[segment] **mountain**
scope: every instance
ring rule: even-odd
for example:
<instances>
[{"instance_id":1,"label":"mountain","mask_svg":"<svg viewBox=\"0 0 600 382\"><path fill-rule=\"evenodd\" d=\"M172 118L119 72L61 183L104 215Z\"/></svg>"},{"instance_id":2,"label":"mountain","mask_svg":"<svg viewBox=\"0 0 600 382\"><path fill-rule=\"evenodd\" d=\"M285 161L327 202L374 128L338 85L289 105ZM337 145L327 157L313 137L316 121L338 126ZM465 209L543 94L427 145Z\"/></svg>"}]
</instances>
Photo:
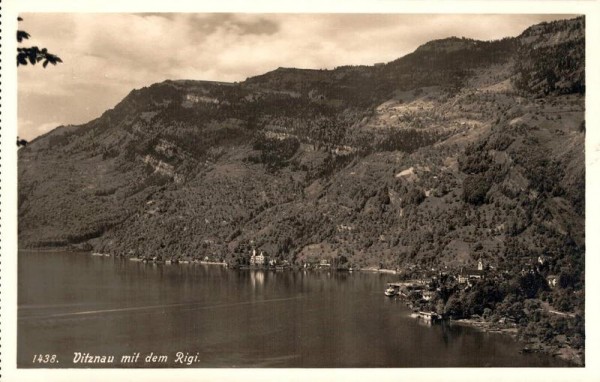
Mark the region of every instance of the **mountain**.
<instances>
[{"instance_id":1,"label":"mountain","mask_svg":"<svg viewBox=\"0 0 600 382\"><path fill-rule=\"evenodd\" d=\"M481 256L500 259L515 242L527 252L548 252L548 242L568 235L580 247L584 241L584 19L577 19L534 25L517 37L487 42L453 37L424 44L413 53L384 65L340 67L330 71L283 68L235 84L200 81L167 81L131 92L123 101L97 119L83 125L60 127L37 139L19 153L19 243L21 247L47 247L87 243L101 251L131 255L153 253L165 255L233 257L251 245L290 260L301 260L318 251L319 256L344 256L360 267L380 263L391 268L407 262L461 264Z\"/></svg>"},{"instance_id":2,"label":"mountain","mask_svg":"<svg viewBox=\"0 0 600 382\"><path fill-rule=\"evenodd\" d=\"M585 19L578 18L534 25L516 37L491 42L454 37L432 41L396 61L372 66L345 66L330 70L278 69L239 83L196 81L165 81L130 93L119 104L96 119L80 126L60 126L19 150L19 248L71 247L127 256L222 259L232 264L246 264L252 248L297 265L329 258L340 268L459 269L481 260L506 275L495 300L463 291L460 298L444 297L444 313L481 314L486 306L513 317L534 317L531 306L516 305L535 297L578 315L566 325L552 319L546 326L567 334L570 346L582 347L585 269ZM554 338L529 327L526 319L521 332L537 338ZM551 291L543 278L556 275L560 287ZM543 265L528 274L540 258Z\"/></svg>"}]
</instances>

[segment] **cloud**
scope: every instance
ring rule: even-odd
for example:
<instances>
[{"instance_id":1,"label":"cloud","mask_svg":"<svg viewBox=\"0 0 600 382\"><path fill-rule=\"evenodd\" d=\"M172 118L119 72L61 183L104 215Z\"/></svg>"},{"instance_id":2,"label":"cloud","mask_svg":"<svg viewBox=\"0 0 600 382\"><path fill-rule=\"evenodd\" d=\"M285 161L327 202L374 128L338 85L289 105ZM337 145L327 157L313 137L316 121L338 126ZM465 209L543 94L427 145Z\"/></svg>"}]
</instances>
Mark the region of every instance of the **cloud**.
<instances>
[{"instance_id":1,"label":"cloud","mask_svg":"<svg viewBox=\"0 0 600 382\"><path fill-rule=\"evenodd\" d=\"M40 126L47 126L50 121L59 121L64 124L85 122L98 116L105 110L113 106L131 90L167 79L199 79L229 81L241 81L250 76L258 75L281 66L308 68L329 68L349 64L368 64L390 61L409 53L428 40L456 35L485 40L517 35L529 25L546 20L569 17L564 15L435 15L403 14L230 14L220 13L198 14L141 13L125 14L80 14L42 13L24 15L20 27L33 35L27 45L43 46L61 57L64 63L44 70L40 67L21 67L18 73L19 117L36 123L18 127L22 136L40 133Z\"/></svg>"},{"instance_id":2,"label":"cloud","mask_svg":"<svg viewBox=\"0 0 600 382\"><path fill-rule=\"evenodd\" d=\"M24 131L18 135L20 139L31 140L38 136L46 133L61 125L61 122L49 122L41 124L37 124L31 120L27 120L19 119L18 121L19 129Z\"/></svg>"},{"instance_id":3,"label":"cloud","mask_svg":"<svg viewBox=\"0 0 600 382\"><path fill-rule=\"evenodd\" d=\"M34 132L36 136L44 134L57 127L61 125L61 123L59 122L47 122L49 123L44 123L40 125L35 126L34 128Z\"/></svg>"}]
</instances>

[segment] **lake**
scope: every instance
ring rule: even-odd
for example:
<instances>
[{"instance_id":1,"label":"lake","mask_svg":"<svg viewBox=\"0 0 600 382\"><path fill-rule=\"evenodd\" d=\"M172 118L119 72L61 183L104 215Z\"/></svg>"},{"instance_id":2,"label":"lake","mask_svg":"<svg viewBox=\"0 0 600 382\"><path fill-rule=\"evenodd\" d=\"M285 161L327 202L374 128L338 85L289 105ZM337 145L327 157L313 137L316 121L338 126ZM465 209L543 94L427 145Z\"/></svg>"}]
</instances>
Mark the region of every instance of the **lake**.
<instances>
[{"instance_id":1,"label":"lake","mask_svg":"<svg viewBox=\"0 0 600 382\"><path fill-rule=\"evenodd\" d=\"M481 332L471 328L449 324L429 325L410 317L410 311L400 300L384 297L385 282L394 280L394 275L363 273L230 270L218 265L185 264L163 265L145 264L112 257L100 257L79 253L45 252L18 252L18 367L263 367L268 368L291 367L504 367L542 367L565 366L563 362L546 355L518 353L522 346L508 336ZM56 355L54 364L39 363L46 354ZM97 363L81 363L87 356Z\"/></svg>"}]
</instances>

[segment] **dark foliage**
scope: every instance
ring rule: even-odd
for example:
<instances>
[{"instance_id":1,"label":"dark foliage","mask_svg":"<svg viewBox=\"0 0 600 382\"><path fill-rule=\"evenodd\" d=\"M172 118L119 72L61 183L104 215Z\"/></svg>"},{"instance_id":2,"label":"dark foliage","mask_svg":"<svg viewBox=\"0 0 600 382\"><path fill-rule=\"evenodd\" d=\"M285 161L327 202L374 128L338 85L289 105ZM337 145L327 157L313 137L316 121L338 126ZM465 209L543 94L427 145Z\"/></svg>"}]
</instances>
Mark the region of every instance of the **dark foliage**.
<instances>
[{"instance_id":1,"label":"dark foliage","mask_svg":"<svg viewBox=\"0 0 600 382\"><path fill-rule=\"evenodd\" d=\"M413 152L421 147L432 145L441 138L441 134L429 131L420 131L413 129L407 130L396 130L386 135L385 139L378 143L375 148L378 151L401 151L409 153Z\"/></svg>"},{"instance_id":2,"label":"dark foliage","mask_svg":"<svg viewBox=\"0 0 600 382\"><path fill-rule=\"evenodd\" d=\"M403 204L404 206L411 205L418 205L424 201L425 199L425 194L423 190L421 188L417 187L412 187L407 193L403 199Z\"/></svg>"},{"instance_id":3,"label":"dark foliage","mask_svg":"<svg viewBox=\"0 0 600 382\"><path fill-rule=\"evenodd\" d=\"M485 142L482 144L474 145L470 145L465 149L464 154L460 156L458 162L460 171L469 174L477 174L486 172L489 168L492 162L492 160L489 154L485 149Z\"/></svg>"},{"instance_id":4,"label":"dark foliage","mask_svg":"<svg viewBox=\"0 0 600 382\"><path fill-rule=\"evenodd\" d=\"M559 93L557 94L579 93L583 94L585 90L585 73L583 64L585 60L585 39L582 32L585 27L585 20L583 16L574 20L564 21L557 21L544 25L543 34L549 35L560 33L564 36L582 33L579 38L567 39L557 44L537 44L535 38L541 39L545 36L539 32L539 28L530 28L523 33L523 37L533 38L535 42L523 44L519 47L516 64L516 76L515 85L524 92L542 94Z\"/></svg>"},{"instance_id":5,"label":"dark foliage","mask_svg":"<svg viewBox=\"0 0 600 382\"><path fill-rule=\"evenodd\" d=\"M486 196L491 186L491 183L487 176L480 174L470 175L465 178L463 182L463 191L462 195L464 201L470 204L476 205L480 205L486 202Z\"/></svg>"},{"instance_id":6,"label":"dark foliage","mask_svg":"<svg viewBox=\"0 0 600 382\"><path fill-rule=\"evenodd\" d=\"M39 62L42 62L42 66L46 68L48 64L56 65L58 63L62 63L62 60L56 55L51 53L45 48L40 48L36 46L31 47L17 47L17 66L22 65L27 65L29 64L34 65ZM17 30L17 42L21 43L25 40L30 38L30 34L22 30ZM18 21L22 21L22 18L18 17Z\"/></svg>"},{"instance_id":7,"label":"dark foliage","mask_svg":"<svg viewBox=\"0 0 600 382\"><path fill-rule=\"evenodd\" d=\"M260 134L255 140L253 144L253 149L261 152L258 157L255 156L248 158L255 163L262 163L266 165L268 169L273 170L281 168L287 165L289 160L294 156L300 145L299 141L295 138L283 138L285 139L268 138Z\"/></svg>"}]
</instances>

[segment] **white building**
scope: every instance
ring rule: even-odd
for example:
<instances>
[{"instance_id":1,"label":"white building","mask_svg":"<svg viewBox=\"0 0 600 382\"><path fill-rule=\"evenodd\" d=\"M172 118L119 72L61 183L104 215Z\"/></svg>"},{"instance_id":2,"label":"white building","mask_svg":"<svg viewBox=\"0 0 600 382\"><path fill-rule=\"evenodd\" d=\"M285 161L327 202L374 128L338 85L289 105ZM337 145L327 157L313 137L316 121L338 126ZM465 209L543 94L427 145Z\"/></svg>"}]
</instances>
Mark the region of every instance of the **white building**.
<instances>
[{"instance_id":1,"label":"white building","mask_svg":"<svg viewBox=\"0 0 600 382\"><path fill-rule=\"evenodd\" d=\"M256 251L254 248L252 251L252 254L250 258L250 265L263 265L265 264L266 258L263 253L262 250L259 255L256 255Z\"/></svg>"}]
</instances>

